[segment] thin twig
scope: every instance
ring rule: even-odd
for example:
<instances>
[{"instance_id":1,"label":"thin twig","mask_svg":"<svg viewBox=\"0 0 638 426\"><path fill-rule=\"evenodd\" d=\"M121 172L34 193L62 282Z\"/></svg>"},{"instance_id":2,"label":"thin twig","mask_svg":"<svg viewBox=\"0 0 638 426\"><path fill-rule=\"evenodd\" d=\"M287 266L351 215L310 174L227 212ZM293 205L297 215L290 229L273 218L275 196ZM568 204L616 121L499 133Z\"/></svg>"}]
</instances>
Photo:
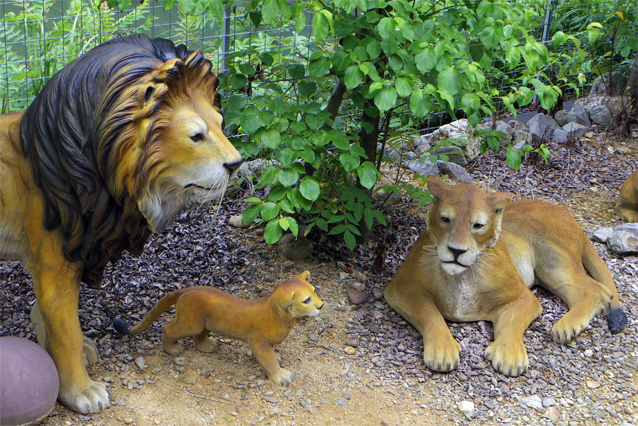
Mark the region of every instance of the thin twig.
<instances>
[{"instance_id":1,"label":"thin twig","mask_svg":"<svg viewBox=\"0 0 638 426\"><path fill-rule=\"evenodd\" d=\"M191 391L183 389L182 389L178 392L194 397L209 400L214 402L223 403L231 405L235 405L240 404L245 406L249 406L248 404L241 402L230 402L213 398L200 395L192 393Z\"/></svg>"}]
</instances>

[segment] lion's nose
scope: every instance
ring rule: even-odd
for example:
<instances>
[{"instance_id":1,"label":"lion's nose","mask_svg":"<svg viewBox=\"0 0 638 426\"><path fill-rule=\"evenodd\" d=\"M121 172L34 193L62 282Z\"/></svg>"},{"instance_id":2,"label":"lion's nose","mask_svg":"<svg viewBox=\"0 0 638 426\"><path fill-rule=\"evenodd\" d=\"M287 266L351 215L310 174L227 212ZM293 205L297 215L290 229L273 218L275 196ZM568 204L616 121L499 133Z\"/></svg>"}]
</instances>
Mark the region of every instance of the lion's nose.
<instances>
[{"instance_id":1,"label":"lion's nose","mask_svg":"<svg viewBox=\"0 0 638 426\"><path fill-rule=\"evenodd\" d=\"M320 311L322 309L324 304L323 304L317 308L319 309Z\"/></svg>"},{"instance_id":2,"label":"lion's nose","mask_svg":"<svg viewBox=\"0 0 638 426\"><path fill-rule=\"evenodd\" d=\"M448 246L448 249L452 252L454 256L454 260L457 261L459 256L460 256L464 253L467 252L467 249L459 249Z\"/></svg>"},{"instance_id":3,"label":"lion's nose","mask_svg":"<svg viewBox=\"0 0 638 426\"><path fill-rule=\"evenodd\" d=\"M232 173L238 169L241 165L243 161L243 159L239 159L241 160L231 163L224 163L223 166L228 169L230 173Z\"/></svg>"}]
</instances>

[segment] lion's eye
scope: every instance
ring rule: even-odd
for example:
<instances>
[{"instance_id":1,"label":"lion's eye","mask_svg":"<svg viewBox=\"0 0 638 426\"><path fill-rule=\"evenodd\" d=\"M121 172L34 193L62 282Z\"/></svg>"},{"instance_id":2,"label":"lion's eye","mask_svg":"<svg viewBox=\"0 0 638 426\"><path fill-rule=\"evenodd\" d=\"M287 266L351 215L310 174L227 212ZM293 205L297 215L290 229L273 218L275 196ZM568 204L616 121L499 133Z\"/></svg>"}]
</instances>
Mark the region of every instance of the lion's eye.
<instances>
[{"instance_id":1,"label":"lion's eye","mask_svg":"<svg viewBox=\"0 0 638 426\"><path fill-rule=\"evenodd\" d=\"M305 304L309 304L311 301L311 297L309 297L302 302Z\"/></svg>"},{"instance_id":2,"label":"lion's eye","mask_svg":"<svg viewBox=\"0 0 638 426\"><path fill-rule=\"evenodd\" d=\"M442 216L441 219L443 222L448 223L450 222L450 219L448 217Z\"/></svg>"},{"instance_id":3,"label":"lion's eye","mask_svg":"<svg viewBox=\"0 0 638 426\"><path fill-rule=\"evenodd\" d=\"M475 223L473 226L474 229L480 229L485 226L484 225L484 224L479 223Z\"/></svg>"},{"instance_id":4,"label":"lion's eye","mask_svg":"<svg viewBox=\"0 0 638 426\"><path fill-rule=\"evenodd\" d=\"M202 140L203 140L203 135L202 133L198 133L190 137L193 142L198 142Z\"/></svg>"}]
</instances>

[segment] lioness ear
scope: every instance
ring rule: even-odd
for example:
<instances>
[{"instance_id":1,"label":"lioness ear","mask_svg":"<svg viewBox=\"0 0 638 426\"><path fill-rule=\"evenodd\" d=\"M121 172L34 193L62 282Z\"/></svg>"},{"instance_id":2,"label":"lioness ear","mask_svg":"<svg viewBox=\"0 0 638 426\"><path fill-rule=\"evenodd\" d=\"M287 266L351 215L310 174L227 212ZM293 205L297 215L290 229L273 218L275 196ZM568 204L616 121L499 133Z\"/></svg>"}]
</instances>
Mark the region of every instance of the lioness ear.
<instances>
[{"instance_id":1,"label":"lioness ear","mask_svg":"<svg viewBox=\"0 0 638 426\"><path fill-rule=\"evenodd\" d=\"M499 213L510 203L514 195L512 194L499 192L497 193L490 194L490 203L495 210Z\"/></svg>"},{"instance_id":2,"label":"lioness ear","mask_svg":"<svg viewBox=\"0 0 638 426\"><path fill-rule=\"evenodd\" d=\"M299 274L294 278L296 278L302 281L308 282L308 277L309 279L310 272L306 270L300 274Z\"/></svg>"},{"instance_id":3,"label":"lioness ear","mask_svg":"<svg viewBox=\"0 0 638 426\"><path fill-rule=\"evenodd\" d=\"M290 314L294 316L294 308L295 292L291 292L290 294L286 296L285 303L286 309Z\"/></svg>"},{"instance_id":4,"label":"lioness ear","mask_svg":"<svg viewBox=\"0 0 638 426\"><path fill-rule=\"evenodd\" d=\"M449 185L433 177L429 177L427 185L428 189L434 198L441 200L445 198L452 190Z\"/></svg>"}]
</instances>

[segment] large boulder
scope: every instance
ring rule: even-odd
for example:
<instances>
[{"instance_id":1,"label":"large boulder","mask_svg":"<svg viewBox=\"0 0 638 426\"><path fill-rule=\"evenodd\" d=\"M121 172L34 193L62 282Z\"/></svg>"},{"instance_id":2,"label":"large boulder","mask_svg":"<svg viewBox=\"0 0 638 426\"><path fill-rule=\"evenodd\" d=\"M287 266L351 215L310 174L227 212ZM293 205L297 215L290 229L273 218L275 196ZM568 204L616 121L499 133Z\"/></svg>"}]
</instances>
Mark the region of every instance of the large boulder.
<instances>
[{"instance_id":1,"label":"large boulder","mask_svg":"<svg viewBox=\"0 0 638 426\"><path fill-rule=\"evenodd\" d=\"M614 117L620 113L623 109L628 107L629 101L626 96L591 95L587 97L578 99L574 104L574 108L581 107L585 109L589 115L591 122L600 125L611 127L615 127Z\"/></svg>"},{"instance_id":2,"label":"large boulder","mask_svg":"<svg viewBox=\"0 0 638 426\"><path fill-rule=\"evenodd\" d=\"M527 124L529 128L529 133L531 134L533 143L537 143L543 141L551 140L554 131L561 128L557 121L551 117L545 115L541 113L536 115L529 120Z\"/></svg>"},{"instance_id":3,"label":"large boulder","mask_svg":"<svg viewBox=\"0 0 638 426\"><path fill-rule=\"evenodd\" d=\"M431 134L429 140L432 145L438 141L454 139L461 139L462 149L466 156L471 160L480 154L481 138L473 136L474 129L466 118L441 126L441 127Z\"/></svg>"},{"instance_id":4,"label":"large boulder","mask_svg":"<svg viewBox=\"0 0 638 426\"><path fill-rule=\"evenodd\" d=\"M569 111L562 110L557 112L554 117L561 127L562 127L569 123L577 123L587 127L591 127L591 122L587 110L581 106L573 108Z\"/></svg>"},{"instance_id":5,"label":"large boulder","mask_svg":"<svg viewBox=\"0 0 638 426\"><path fill-rule=\"evenodd\" d=\"M619 72L612 72L610 81L610 74L606 73L598 77L593 84L589 96L596 95L608 95L615 96L624 94L627 87L628 78Z\"/></svg>"}]
</instances>

